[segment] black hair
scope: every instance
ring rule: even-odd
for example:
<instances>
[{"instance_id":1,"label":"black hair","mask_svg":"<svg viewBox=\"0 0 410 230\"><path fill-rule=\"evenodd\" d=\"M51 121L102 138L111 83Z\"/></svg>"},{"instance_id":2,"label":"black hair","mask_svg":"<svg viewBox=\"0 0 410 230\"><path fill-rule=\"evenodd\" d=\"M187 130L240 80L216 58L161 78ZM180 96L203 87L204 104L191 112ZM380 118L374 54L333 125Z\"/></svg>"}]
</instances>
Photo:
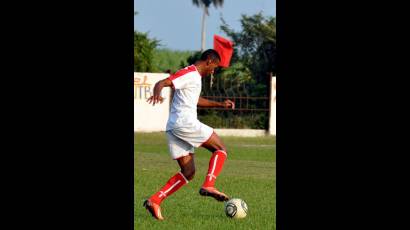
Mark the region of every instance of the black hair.
<instances>
[{"instance_id":1,"label":"black hair","mask_svg":"<svg viewBox=\"0 0 410 230\"><path fill-rule=\"evenodd\" d=\"M210 59L215 62L218 60L218 61L222 61L221 60L220 56L216 50L212 49L207 49L209 50L204 51L201 56L200 59L201 60L205 61L209 59Z\"/></svg>"}]
</instances>

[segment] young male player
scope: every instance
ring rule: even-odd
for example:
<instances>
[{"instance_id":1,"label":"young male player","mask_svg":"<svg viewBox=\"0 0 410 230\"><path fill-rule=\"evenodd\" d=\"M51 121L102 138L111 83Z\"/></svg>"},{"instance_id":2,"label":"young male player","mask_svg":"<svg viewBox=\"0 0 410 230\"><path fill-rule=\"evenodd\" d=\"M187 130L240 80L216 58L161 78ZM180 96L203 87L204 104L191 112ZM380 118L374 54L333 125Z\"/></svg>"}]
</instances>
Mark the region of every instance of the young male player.
<instances>
[{"instance_id":1,"label":"young male player","mask_svg":"<svg viewBox=\"0 0 410 230\"><path fill-rule=\"evenodd\" d=\"M227 157L227 152L225 147L218 135L214 132L212 128L200 122L197 118L197 106L208 107L221 107L234 109L234 102L227 100L223 102L218 102L205 99L200 97L201 87L201 78L213 74L221 59L215 50L209 49L202 53L201 58L192 65L180 70L167 78L156 83L154 87L154 95L150 97L147 101L153 104L162 103L163 99L160 95L162 88L167 87L171 87L175 89L174 95L172 101L170 113L166 128L166 133L168 140L168 145L170 153L173 159L178 161L181 171L172 176L162 188L148 199L144 201L144 206L156 219L160 220L164 219L161 213L160 205L163 200L178 190L189 181L193 179L195 172L194 155L194 147L203 147L209 150L212 154L210 159L208 171L203 184L199 191L199 195L212 197L219 201L227 201L229 197L215 188L215 181L222 169L224 162Z\"/></svg>"}]
</instances>

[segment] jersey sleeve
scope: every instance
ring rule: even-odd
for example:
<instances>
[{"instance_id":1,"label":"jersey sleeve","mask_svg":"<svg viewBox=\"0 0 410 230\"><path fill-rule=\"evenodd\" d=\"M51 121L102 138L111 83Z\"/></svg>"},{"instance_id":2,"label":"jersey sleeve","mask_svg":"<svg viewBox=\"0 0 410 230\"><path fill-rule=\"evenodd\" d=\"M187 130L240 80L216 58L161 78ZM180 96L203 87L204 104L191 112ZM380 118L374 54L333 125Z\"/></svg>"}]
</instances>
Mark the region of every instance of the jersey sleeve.
<instances>
[{"instance_id":1,"label":"jersey sleeve","mask_svg":"<svg viewBox=\"0 0 410 230\"><path fill-rule=\"evenodd\" d=\"M172 82L174 88L177 89L183 89L187 87L193 81L193 77L191 76L193 73L193 71L189 69L183 69L168 77Z\"/></svg>"}]
</instances>

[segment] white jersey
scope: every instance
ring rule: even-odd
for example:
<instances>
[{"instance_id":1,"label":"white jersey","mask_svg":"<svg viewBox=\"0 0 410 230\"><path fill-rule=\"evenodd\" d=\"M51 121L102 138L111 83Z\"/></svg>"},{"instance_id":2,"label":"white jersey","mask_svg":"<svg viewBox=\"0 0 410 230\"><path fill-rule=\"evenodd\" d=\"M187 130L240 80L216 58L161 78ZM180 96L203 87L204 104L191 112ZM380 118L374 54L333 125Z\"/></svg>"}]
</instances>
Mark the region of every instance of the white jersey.
<instances>
[{"instance_id":1,"label":"white jersey","mask_svg":"<svg viewBox=\"0 0 410 230\"><path fill-rule=\"evenodd\" d=\"M166 128L167 132L169 130L177 129L187 131L197 128L201 124L197 118L197 106L199 98L201 91L201 76L198 71L194 64L192 65L180 70L168 78L172 81L173 86L172 86L175 90L174 95L172 100L171 109L169 117Z\"/></svg>"}]
</instances>

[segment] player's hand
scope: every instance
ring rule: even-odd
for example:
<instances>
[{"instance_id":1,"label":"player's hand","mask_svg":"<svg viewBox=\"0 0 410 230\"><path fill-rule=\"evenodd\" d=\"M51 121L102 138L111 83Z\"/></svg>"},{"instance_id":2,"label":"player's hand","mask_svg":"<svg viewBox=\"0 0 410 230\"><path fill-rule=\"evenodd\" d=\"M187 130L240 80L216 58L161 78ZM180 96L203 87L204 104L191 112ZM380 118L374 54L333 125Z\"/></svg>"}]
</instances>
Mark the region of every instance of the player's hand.
<instances>
[{"instance_id":1,"label":"player's hand","mask_svg":"<svg viewBox=\"0 0 410 230\"><path fill-rule=\"evenodd\" d=\"M159 95L157 96L154 95L154 96L149 97L147 101L150 105L152 102L153 106L154 106L154 105L159 103L163 103L164 99L164 98Z\"/></svg>"},{"instance_id":2,"label":"player's hand","mask_svg":"<svg viewBox=\"0 0 410 230\"><path fill-rule=\"evenodd\" d=\"M165 79L156 83L154 87L153 94L154 95L149 98L148 98L147 102L150 104L152 103L154 107L154 105L159 103L163 103L164 99L161 95L161 91L164 86L168 86L172 85L172 83L169 79Z\"/></svg>"},{"instance_id":3,"label":"player's hand","mask_svg":"<svg viewBox=\"0 0 410 230\"><path fill-rule=\"evenodd\" d=\"M229 100L225 100L223 103L223 107L226 108L230 108L235 109L235 103L232 101L228 99Z\"/></svg>"}]
</instances>

